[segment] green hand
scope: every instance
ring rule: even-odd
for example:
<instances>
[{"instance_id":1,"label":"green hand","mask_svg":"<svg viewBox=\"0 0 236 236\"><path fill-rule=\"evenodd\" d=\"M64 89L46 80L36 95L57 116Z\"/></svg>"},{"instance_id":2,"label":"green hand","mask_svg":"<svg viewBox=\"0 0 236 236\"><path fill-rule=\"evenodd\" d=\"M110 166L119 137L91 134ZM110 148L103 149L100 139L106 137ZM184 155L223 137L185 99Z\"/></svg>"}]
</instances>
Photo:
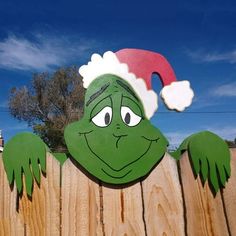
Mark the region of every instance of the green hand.
<instances>
[{"instance_id":1,"label":"green hand","mask_svg":"<svg viewBox=\"0 0 236 236\"><path fill-rule=\"evenodd\" d=\"M179 159L182 153L187 150L189 154L195 175L200 174L204 182L208 179L214 190L216 192L219 190L220 186L225 186L226 182L230 176L230 153L227 145L224 140L212 133L208 131L205 131L192 135L186 139L184 141L180 146L177 151L170 154L177 159Z\"/></svg>"},{"instance_id":2,"label":"green hand","mask_svg":"<svg viewBox=\"0 0 236 236\"><path fill-rule=\"evenodd\" d=\"M3 161L6 173L7 173L8 180L11 185L15 179L18 192L22 192L22 174L24 174L27 194L30 196L32 195L33 179L35 178L38 183L40 183L40 169L39 164L41 167L41 171L46 172L46 151L47 147L39 137L31 133L26 132L22 133L16 135L8 142L4 148L3 155Z\"/></svg>"}]
</instances>

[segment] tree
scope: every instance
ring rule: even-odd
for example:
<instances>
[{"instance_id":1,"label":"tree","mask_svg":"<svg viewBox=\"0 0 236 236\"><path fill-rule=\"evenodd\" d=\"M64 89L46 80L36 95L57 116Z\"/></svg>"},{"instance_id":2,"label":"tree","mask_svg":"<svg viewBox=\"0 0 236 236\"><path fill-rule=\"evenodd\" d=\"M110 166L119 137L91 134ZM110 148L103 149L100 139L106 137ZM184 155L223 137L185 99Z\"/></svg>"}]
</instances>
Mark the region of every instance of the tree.
<instances>
[{"instance_id":1,"label":"tree","mask_svg":"<svg viewBox=\"0 0 236 236\"><path fill-rule=\"evenodd\" d=\"M19 120L27 122L29 126L33 128L34 132L39 135L50 148L54 151L64 152L67 151L63 136L64 128L67 124L79 119L82 117L83 111L84 95L85 91L82 84L82 80L78 73L78 68L74 66L66 68L61 68L51 75L48 73L37 73L33 75L30 87L12 88L9 103L9 107L11 115Z\"/></svg>"},{"instance_id":2,"label":"tree","mask_svg":"<svg viewBox=\"0 0 236 236\"><path fill-rule=\"evenodd\" d=\"M234 139L234 141L229 140L225 140L225 141L227 144L229 148L233 148L236 147L236 143Z\"/></svg>"}]
</instances>

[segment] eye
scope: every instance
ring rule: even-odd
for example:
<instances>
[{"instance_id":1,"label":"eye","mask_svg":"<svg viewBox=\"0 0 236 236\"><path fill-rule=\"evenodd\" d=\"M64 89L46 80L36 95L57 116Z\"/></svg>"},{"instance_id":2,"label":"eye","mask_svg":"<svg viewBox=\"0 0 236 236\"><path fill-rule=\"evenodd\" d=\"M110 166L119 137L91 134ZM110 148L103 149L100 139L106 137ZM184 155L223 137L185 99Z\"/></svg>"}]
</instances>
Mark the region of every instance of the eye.
<instances>
[{"instance_id":1,"label":"eye","mask_svg":"<svg viewBox=\"0 0 236 236\"><path fill-rule=\"evenodd\" d=\"M135 126L140 122L142 118L134 113L129 107L122 106L121 109L121 115L123 122L129 126Z\"/></svg>"},{"instance_id":2,"label":"eye","mask_svg":"<svg viewBox=\"0 0 236 236\"><path fill-rule=\"evenodd\" d=\"M107 107L109 106L105 107L98 113L92 118L92 122L96 125L100 127L104 127L108 126L111 122L112 116L112 111L111 107Z\"/></svg>"}]
</instances>

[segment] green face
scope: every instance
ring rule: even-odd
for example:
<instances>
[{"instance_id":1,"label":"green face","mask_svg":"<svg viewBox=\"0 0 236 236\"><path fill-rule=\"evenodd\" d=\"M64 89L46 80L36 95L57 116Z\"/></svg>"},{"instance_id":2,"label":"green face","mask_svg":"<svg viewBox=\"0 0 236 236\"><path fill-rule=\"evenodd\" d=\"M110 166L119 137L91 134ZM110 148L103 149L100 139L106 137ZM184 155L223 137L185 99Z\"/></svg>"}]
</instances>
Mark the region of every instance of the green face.
<instances>
[{"instance_id":1,"label":"green face","mask_svg":"<svg viewBox=\"0 0 236 236\"><path fill-rule=\"evenodd\" d=\"M116 184L124 184L140 178L148 173L156 163L160 161L165 153L168 142L159 130L151 125L150 121L145 117L143 106L139 99L127 82L116 76L107 74L109 75L104 75L92 82L87 90L85 98L84 115L82 119L67 126L65 130L65 138L68 149L73 158L95 177L107 183Z\"/></svg>"}]
</instances>

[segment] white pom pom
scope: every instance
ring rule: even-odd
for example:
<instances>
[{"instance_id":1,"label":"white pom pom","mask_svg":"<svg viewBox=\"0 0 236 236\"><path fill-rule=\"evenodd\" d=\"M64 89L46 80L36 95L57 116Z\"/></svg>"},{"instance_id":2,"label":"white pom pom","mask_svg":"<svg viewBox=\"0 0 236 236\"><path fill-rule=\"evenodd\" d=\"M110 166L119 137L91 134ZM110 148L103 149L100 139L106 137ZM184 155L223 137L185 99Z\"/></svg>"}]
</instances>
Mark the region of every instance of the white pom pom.
<instances>
[{"instance_id":1,"label":"white pom pom","mask_svg":"<svg viewBox=\"0 0 236 236\"><path fill-rule=\"evenodd\" d=\"M161 92L161 97L163 98L164 102L168 108L173 110L182 111L187 107L191 105L194 94L192 89L191 89L189 81L178 81L176 82L172 82L171 84L164 87Z\"/></svg>"}]
</instances>

